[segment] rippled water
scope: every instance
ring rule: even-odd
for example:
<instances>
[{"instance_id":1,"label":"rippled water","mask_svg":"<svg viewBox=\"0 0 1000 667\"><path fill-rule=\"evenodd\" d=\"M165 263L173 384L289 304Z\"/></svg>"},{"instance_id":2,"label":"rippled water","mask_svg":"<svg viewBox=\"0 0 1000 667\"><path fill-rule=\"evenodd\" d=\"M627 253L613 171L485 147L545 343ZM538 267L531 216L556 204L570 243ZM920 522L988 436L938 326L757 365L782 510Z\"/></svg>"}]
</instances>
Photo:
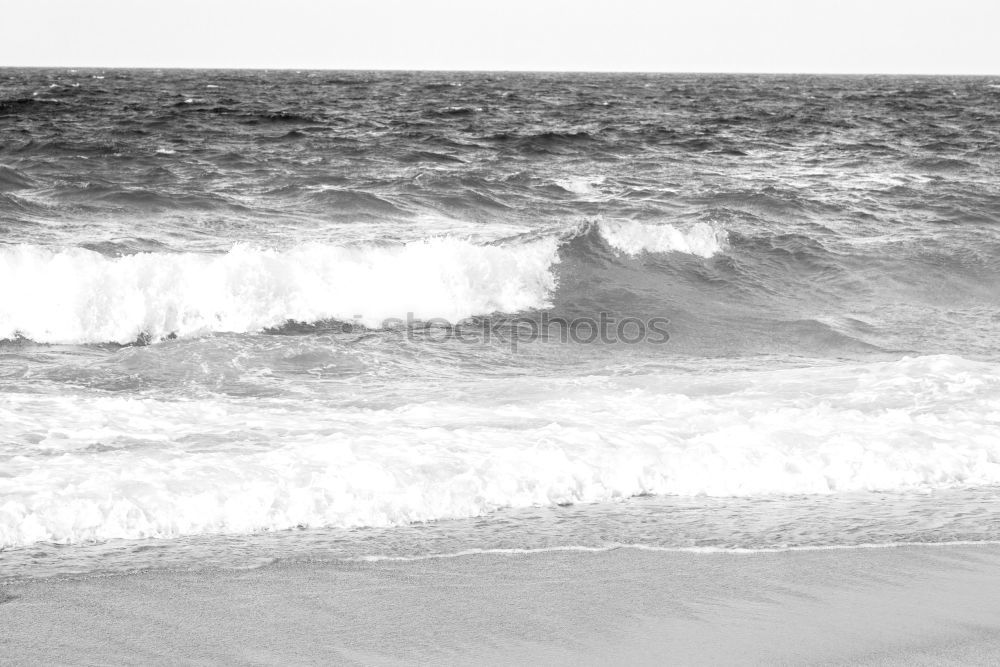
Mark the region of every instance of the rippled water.
<instances>
[{"instance_id":1,"label":"rippled water","mask_svg":"<svg viewBox=\"0 0 1000 667\"><path fill-rule=\"evenodd\" d=\"M28 70L0 70L0 549L17 576L161 563L262 563L270 549L288 558L399 556L478 549L625 545L757 548L999 538L992 510L1000 477L1000 183L1000 86L987 78ZM616 326L626 318L663 327L627 344ZM586 343L590 329L547 329L552 321L600 323L612 334Z\"/></svg>"}]
</instances>

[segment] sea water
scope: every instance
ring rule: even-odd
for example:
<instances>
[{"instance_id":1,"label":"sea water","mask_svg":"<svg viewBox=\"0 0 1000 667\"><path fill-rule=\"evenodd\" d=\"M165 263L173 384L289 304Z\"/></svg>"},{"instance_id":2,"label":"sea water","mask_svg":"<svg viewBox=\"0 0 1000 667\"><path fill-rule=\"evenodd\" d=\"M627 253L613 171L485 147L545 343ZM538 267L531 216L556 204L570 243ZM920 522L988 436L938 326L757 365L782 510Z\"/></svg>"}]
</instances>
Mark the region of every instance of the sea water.
<instances>
[{"instance_id":1,"label":"sea water","mask_svg":"<svg viewBox=\"0 0 1000 667\"><path fill-rule=\"evenodd\" d=\"M155 567L251 566L277 560L419 558L488 550L648 548L692 550L818 548L1000 540L1000 86L988 78L0 69L0 570L3 578Z\"/></svg>"}]
</instances>

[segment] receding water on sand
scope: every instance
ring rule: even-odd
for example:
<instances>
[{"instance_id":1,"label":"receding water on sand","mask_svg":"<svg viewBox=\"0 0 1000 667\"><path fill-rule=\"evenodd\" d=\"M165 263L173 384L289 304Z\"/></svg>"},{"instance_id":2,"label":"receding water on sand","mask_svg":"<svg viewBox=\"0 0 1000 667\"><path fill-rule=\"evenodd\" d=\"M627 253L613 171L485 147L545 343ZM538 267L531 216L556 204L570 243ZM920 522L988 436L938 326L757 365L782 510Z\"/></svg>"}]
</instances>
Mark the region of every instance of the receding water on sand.
<instances>
[{"instance_id":1,"label":"receding water on sand","mask_svg":"<svg viewBox=\"0 0 1000 667\"><path fill-rule=\"evenodd\" d=\"M412 561L430 558L447 558L480 553L512 554L554 551L596 552L629 549L699 554L764 552L990 543L1000 540L1000 526L995 509L1000 501L1000 487L974 490L941 490L916 494L883 494L861 493L812 496L764 497L759 499L651 496L633 498L615 503L554 506L502 510L474 519L436 521L383 528L332 529L306 528L251 534L214 535L168 539L121 540L75 545L38 544L0 552L4 565L2 581L8 583L29 579L81 575L106 575L155 570L250 569L281 563Z\"/></svg>"}]
</instances>

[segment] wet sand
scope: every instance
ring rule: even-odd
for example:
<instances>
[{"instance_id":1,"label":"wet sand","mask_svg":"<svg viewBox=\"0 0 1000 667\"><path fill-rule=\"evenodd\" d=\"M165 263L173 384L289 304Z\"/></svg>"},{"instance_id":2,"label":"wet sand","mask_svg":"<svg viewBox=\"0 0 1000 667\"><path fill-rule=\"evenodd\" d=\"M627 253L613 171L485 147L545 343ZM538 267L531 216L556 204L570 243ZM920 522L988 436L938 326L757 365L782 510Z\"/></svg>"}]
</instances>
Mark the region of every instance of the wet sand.
<instances>
[{"instance_id":1,"label":"wet sand","mask_svg":"<svg viewBox=\"0 0 1000 667\"><path fill-rule=\"evenodd\" d=\"M215 570L194 572L154 571L128 575L36 581L0 586L0 653L5 664L294 664L509 663L780 664L984 664L1000 662L1000 545L972 545L739 554L697 554L620 550L599 553L549 552L515 555L487 554L404 562L287 564L242 571Z\"/></svg>"}]
</instances>

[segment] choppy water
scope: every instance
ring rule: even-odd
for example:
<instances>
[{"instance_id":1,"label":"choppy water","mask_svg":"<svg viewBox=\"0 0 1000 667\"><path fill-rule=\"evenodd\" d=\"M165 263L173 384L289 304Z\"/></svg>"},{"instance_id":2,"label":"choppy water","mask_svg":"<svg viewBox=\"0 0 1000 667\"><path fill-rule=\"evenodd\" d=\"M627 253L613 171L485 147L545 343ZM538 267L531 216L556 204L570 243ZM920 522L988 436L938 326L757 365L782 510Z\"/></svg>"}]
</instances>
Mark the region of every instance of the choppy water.
<instances>
[{"instance_id":1,"label":"choppy water","mask_svg":"<svg viewBox=\"0 0 1000 667\"><path fill-rule=\"evenodd\" d=\"M257 563L273 558L406 556L488 549L610 546L769 548L997 539L1000 462L1000 82L988 78L0 70L0 560L17 576L170 563Z\"/></svg>"}]
</instances>

